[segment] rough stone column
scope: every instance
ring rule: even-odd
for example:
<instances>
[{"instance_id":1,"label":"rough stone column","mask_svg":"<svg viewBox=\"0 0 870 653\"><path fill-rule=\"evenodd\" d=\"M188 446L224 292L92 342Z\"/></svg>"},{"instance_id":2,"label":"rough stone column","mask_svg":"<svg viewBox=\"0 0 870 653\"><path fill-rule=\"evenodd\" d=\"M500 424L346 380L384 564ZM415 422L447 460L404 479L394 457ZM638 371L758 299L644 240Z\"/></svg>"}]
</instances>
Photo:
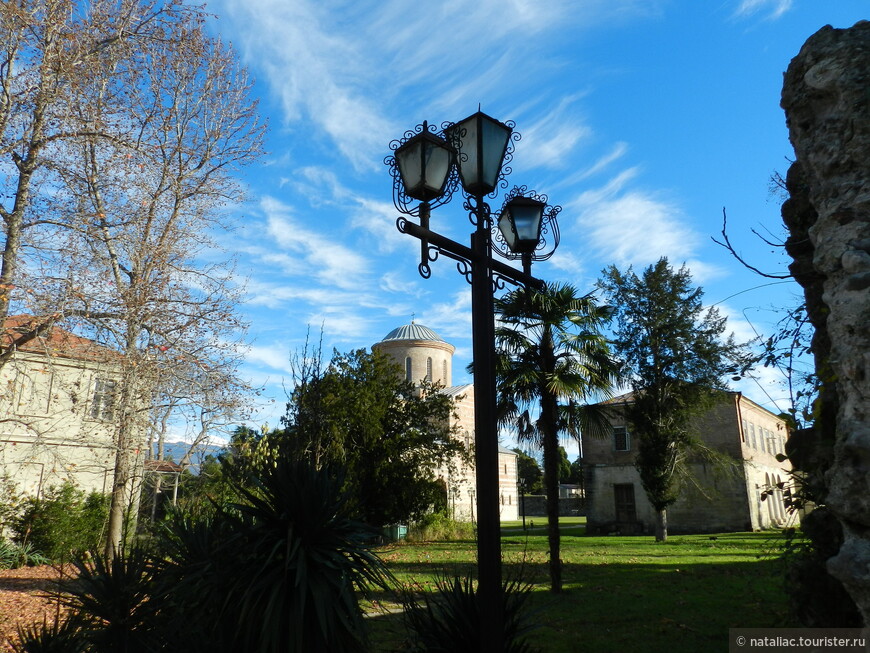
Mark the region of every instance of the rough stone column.
<instances>
[{"instance_id":1,"label":"rough stone column","mask_svg":"<svg viewBox=\"0 0 870 653\"><path fill-rule=\"evenodd\" d=\"M861 611L866 625L870 625L870 22L863 21L846 30L825 27L810 38L790 64L785 76L782 98L792 142L817 219L808 232L813 249L812 264L822 283L822 300L828 312L826 324L830 345L828 361L817 361L817 370L833 378L822 379L836 386L836 434L833 463L827 474L827 503L844 527L844 542L838 554L828 561L829 572L843 583Z\"/></svg>"}]
</instances>

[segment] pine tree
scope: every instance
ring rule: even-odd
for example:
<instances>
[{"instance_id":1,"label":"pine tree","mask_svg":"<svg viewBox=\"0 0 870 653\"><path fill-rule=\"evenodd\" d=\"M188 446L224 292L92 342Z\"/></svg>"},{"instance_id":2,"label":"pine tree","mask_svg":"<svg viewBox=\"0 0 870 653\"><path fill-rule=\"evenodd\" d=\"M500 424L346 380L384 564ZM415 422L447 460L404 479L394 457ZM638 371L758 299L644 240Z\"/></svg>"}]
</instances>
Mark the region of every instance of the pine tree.
<instances>
[{"instance_id":1,"label":"pine tree","mask_svg":"<svg viewBox=\"0 0 870 653\"><path fill-rule=\"evenodd\" d=\"M624 377L630 379L633 400L627 405L625 417L637 439L639 452L635 463L647 496L657 513L656 540L667 540L667 509L679 496L681 479L687 471L686 464L690 455L706 453L689 428L692 418L708 408L719 392L725 389L723 378L745 367L749 359L744 345L736 344L732 335L725 339L726 319L714 308L705 309L702 304L703 290L693 286L690 273L685 266L675 271L665 258L661 258L657 263L648 267L639 278L631 267L622 273L614 265L604 270L599 285L614 307L613 320L615 327L614 351L622 361Z\"/></svg>"}]
</instances>

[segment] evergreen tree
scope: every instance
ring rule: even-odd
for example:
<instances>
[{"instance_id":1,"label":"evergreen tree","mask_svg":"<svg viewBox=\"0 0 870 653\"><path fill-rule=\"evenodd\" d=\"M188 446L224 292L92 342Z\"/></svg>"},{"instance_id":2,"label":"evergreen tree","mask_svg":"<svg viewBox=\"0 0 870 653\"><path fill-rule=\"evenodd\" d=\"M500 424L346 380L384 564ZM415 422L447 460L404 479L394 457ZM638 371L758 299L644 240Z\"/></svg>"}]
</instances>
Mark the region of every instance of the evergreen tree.
<instances>
[{"instance_id":1,"label":"evergreen tree","mask_svg":"<svg viewBox=\"0 0 870 653\"><path fill-rule=\"evenodd\" d=\"M449 467L468 454L449 423L453 413L453 399L429 383L419 387L405 381L398 366L382 353L359 350L345 354L335 353L325 370L309 368L293 392L284 421L285 428L278 437L276 453L313 461L316 467L330 466L345 469L345 487L355 499L354 510L366 523L378 526L416 520L434 508L447 509L443 482L436 477L436 469Z\"/></svg>"},{"instance_id":2,"label":"evergreen tree","mask_svg":"<svg viewBox=\"0 0 870 653\"><path fill-rule=\"evenodd\" d=\"M524 483L524 490L526 494L539 494L543 492L542 485L543 474L537 460L533 457L524 452L519 448L512 449L517 455L518 479Z\"/></svg>"},{"instance_id":3,"label":"evergreen tree","mask_svg":"<svg viewBox=\"0 0 870 653\"><path fill-rule=\"evenodd\" d=\"M714 308L704 309L702 302L703 290L693 286L690 274L685 265L675 271L665 258L661 258L657 263L648 267L639 278L631 267L622 273L614 265L604 270L599 285L615 308L613 315L615 330L614 349L622 363L624 376L630 379L632 398L626 409L626 418L638 442L636 465L645 491L657 514L656 540L667 540L667 507L674 503L680 492L680 480L687 472L686 462L692 454L716 455L703 447L689 429L691 419L710 406L718 393L725 388L723 377L727 374L735 374L748 364L749 357L744 345L735 344L733 336L723 339L727 320Z\"/></svg>"}]
</instances>

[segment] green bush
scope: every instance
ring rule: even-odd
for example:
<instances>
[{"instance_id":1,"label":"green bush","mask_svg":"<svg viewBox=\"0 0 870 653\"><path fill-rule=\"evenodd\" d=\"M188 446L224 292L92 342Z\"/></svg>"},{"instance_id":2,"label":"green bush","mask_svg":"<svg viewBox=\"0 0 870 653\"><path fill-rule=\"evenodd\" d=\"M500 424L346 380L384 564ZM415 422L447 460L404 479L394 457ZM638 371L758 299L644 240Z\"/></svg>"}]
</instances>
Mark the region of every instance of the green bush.
<instances>
[{"instance_id":1,"label":"green bush","mask_svg":"<svg viewBox=\"0 0 870 653\"><path fill-rule=\"evenodd\" d=\"M75 488L73 484L66 482L60 486L50 486L42 498L26 498L22 513L13 525L14 541L19 544L26 544L53 560L67 560L72 553L95 549L99 546L108 513L108 504L105 496L95 492L88 494Z\"/></svg>"},{"instance_id":2,"label":"green bush","mask_svg":"<svg viewBox=\"0 0 870 653\"><path fill-rule=\"evenodd\" d=\"M3 473L0 477L0 536L12 529L15 522L19 517L23 506L24 499L16 484L7 473Z\"/></svg>"},{"instance_id":3,"label":"green bush","mask_svg":"<svg viewBox=\"0 0 870 653\"><path fill-rule=\"evenodd\" d=\"M475 539L475 528L473 522L463 522L454 520L442 512L434 512L425 516L420 520L411 525L406 539L413 542L434 541L449 541Z\"/></svg>"}]
</instances>

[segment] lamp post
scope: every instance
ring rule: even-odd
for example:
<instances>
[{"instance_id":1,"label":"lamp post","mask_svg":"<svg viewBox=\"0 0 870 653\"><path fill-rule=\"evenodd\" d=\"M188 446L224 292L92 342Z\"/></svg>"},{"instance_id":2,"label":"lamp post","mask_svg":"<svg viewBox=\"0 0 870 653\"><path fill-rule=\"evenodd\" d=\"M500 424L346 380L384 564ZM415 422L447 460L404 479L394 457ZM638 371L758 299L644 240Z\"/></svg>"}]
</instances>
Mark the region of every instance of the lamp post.
<instances>
[{"instance_id":1,"label":"lamp post","mask_svg":"<svg viewBox=\"0 0 870 653\"><path fill-rule=\"evenodd\" d=\"M404 215L396 220L399 231L417 237L421 243L421 261L417 269L425 279L431 276L430 264L442 255L455 261L459 271L471 285L472 299L476 491L478 530L478 601L481 618L481 648L487 651L502 651L504 634L501 568L498 469L498 435L495 411L496 391L494 368L494 315L493 294L507 283L542 289L543 282L531 276L531 261L549 259L559 242L556 216L562 207L548 207L546 196L528 192L527 187L516 187L508 194L495 222L485 198L496 196L499 187L506 188L514 144L520 137L512 122L503 123L479 111L458 123L444 123L439 133L426 121L389 145L394 152L384 160L392 173L394 205ZM460 184L465 197L463 205L474 228L469 248L429 229L432 208L448 203ZM493 250L506 259L522 259L522 271L492 257ZM404 216L418 217L418 224Z\"/></svg>"},{"instance_id":2,"label":"lamp post","mask_svg":"<svg viewBox=\"0 0 870 653\"><path fill-rule=\"evenodd\" d=\"M521 504L522 523L523 531L527 530L526 529L526 524L525 501L525 483L526 483L524 478L519 478L519 485Z\"/></svg>"}]
</instances>

